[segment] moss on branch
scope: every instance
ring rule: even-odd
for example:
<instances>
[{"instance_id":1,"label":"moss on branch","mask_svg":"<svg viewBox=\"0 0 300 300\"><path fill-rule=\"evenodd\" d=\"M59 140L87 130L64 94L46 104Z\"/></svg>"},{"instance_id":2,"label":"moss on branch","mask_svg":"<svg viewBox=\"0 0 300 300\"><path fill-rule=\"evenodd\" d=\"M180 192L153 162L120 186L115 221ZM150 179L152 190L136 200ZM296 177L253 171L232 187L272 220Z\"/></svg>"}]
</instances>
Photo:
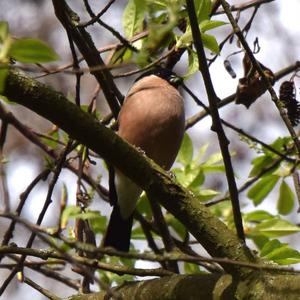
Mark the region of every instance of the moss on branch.
<instances>
[{"instance_id":1,"label":"moss on branch","mask_svg":"<svg viewBox=\"0 0 300 300\"><path fill-rule=\"evenodd\" d=\"M186 226L189 231L205 248L210 255L217 257L226 257L230 259L248 262L254 260L248 249L241 244L234 233L230 230L206 208L201 204L197 198L188 191L174 182L172 178L158 166L145 156L120 138L112 131L99 123L97 119L85 112L65 98L63 94L57 92L51 88L12 69L8 75L6 87L3 94L11 100L24 106L57 125L72 137L93 150L120 170L145 190L149 196L158 201L171 213ZM246 268L224 264L224 268L231 274L240 275L247 275L252 272Z\"/></svg>"}]
</instances>

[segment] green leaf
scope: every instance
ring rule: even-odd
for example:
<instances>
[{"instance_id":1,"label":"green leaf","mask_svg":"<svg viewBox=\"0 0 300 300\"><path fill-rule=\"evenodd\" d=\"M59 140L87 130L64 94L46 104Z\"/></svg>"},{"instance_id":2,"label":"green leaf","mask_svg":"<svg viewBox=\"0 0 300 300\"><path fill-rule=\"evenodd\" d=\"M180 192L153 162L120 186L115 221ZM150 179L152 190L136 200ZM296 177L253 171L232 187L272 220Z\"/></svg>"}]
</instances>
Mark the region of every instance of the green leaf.
<instances>
[{"instance_id":1,"label":"green leaf","mask_svg":"<svg viewBox=\"0 0 300 300\"><path fill-rule=\"evenodd\" d=\"M192 34L191 27L192 26L188 25L185 32L179 38L176 43L176 48L182 48L187 47L192 43L193 39Z\"/></svg>"},{"instance_id":2,"label":"green leaf","mask_svg":"<svg viewBox=\"0 0 300 300\"><path fill-rule=\"evenodd\" d=\"M189 63L187 72L184 76L184 78L188 78L189 77L195 73L199 70L199 63L197 53L194 51L189 51L188 54L188 63Z\"/></svg>"},{"instance_id":3,"label":"green leaf","mask_svg":"<svg viewBox=\"0 0 300 300\"><path fill-rule=\"evenodd\" d=\"M0 95L3 92L5 87L7 75L8 75L8 68L6 66L2 67L3 66L2 64L0 71Z\"/></svg>"},{"instance_id":4,"label":"green leaf","mask_svg":"<svg viewBox=\"0 0 300 300\"><path fill-rule=\"evenodd\" d=\"M192 180L187 187L192 190L194 191L198 190L200 186L204 183L205 178L204 173L201 167L202 166L198 166L192 169L195 176L196 173L196 175Z\"/></svg>"},{"instance_id":5,"label":"green leaf","mask_svg":"<svg viewBox=\"0 0 300 300\"><path fill-rule=\"evenodd\" d=\"M62 213L61 224L61 228L65 228L69 219L73 219L78 218L84 220L89 220L92 227L95 233L103 233L106 227L106 217L102 216L99 212L100 211L95 211L89 210L85 212L82 212L80 207L72 205L67 207L66 208Z\"/></svg>"},{"instance_id":6,"label":"green leaf","mask_svg":"<svg viewBox=\"0 0 300 300\"><path fill-rule=\"evenodd\" d=\"M263 248L265 244L269 242L269 238L265 236L261 235L254 235L256 236L252 236L251 238L255 244L258 248L258 249L262 249Z\"/></svg>"},{"instance_id":7,"label":"green leaf","mask_svg":"<svg viewBox=\"0 0 300 300\"><path fill-rule=\"evenodd\" d=\"M279 177L275 175L270 175L265 177L264 177L257 182L248 192L247 195L253 202L255 206L256 206L262 202L273 189L279 179Z\"/></svg>"},{"instance_id":8,"label":"green leaf","mask_svg":"<svg viewBox=\"0 0 300 300\"><path fill-rule=\"evenodd\" d=\"M267 255L273 251L273 250L282 246L283 245L279 240L275 239L273 240L272 240L266 243L262 249L261 250L260 256L261 255L263 257Z\"/></svg>"},{"instance_id":9,"label":"green leaf","mask_svg":"<svg viewBox=\"0 0 300 300\"><path fill-rule=\"evenodd\" d=\"M203 33L209 30L213 30L212 29L228 24L226 22L215 20L203 20L205 21L201 22L200 27L202 33L203 31Z\"/></svg>"},{"instance_id":10,"label":"green leaf","mask_svg":"<svg viewBox=\"0 0 300 300\"><path fill-rule=\"evenodd\" d=\"M176 168L172 170L174 173L176 177L177 181L185 187L189 187L191 188L201 184L204 180L204 176L202 171L200 167L191 168L189 164L184 170L182 169Z\"/></svg>"},{"instance_id":11,"label":"green leaf","mask_svg":"<svg viewBox=\"0 0 300 300\"><path fill-rule=\"evenodd\" d=\"M141 226L138 226L136 227L132 230L131 237L132 240L144 240L146 239L145 234Z\"/></svg>"},{"instance_id":12,"label":"green leaf","mask_svg":"<svg viewBox=\"0 0 300 300\"><path fill-rule=\"evenodd\" d=\"M4 43L4 42L7 38L8 37L9 29L8 23L4 21L0 21L0 43Z\"/></svg>"},{"instance_id":13,"label":"green leaf","mask_svg":"<svg viewBox=\"0 0 300 300\"><path fill-rule=\"evenodd\" d=\"M189 263L185 262L184 264L184 268L185 274L195 274L199 273L200 269L200 268L197 264Z\"/></svg>"},{"instance_id":14,"label":"green leaf","mask_svg":"<svg viewBox=\"0 0 300 300\"><path fill-rule=\"evenodd\" d=\"M101 233L105 232L105 231L107 227L107 219L105 216L101 216L99 212L97 213L99 214L92 214L88 216L89 220L90 223L94 233Z\"/></svg>"},{"instance_id":15,"label":"green leaf","mask_svg":"<svg viewBox=\"0 0 300 300\"><path fill-rule=\"evenodd\" d=\"M211 35L206 34L202 34L202 39L204 47L205 47L215 53L218 54L220 50L219 51L219 46L215 37Z\"/></svg>"},{"instance_id":16,"label":"green leaf","mask_svg":"<svg viewBox=\"0 0 300 300\"><path fill-rule=\"evenodd\" d=\"M219 153L215 153L209 156L205 163L205 165L212 165L217 163L223 161L223 159L222 154L218 152Z\"/></svg>"},{"instance_id":17,"label":"green leaf","mask_svg":"<svg viewBox=\"0 0 300 300\"><path fill-rule=\"evenodd\" d=\"M204 172L224 172L225 168L224 169L223 158L221 154L222 153L215 153L211 155L210 155L203 165L202 163L202 168ZM223 162L220 164L216 164L220 162Z\"/></svg>"},{"instance_id":18,"label":"green leaf","mask_svg":"<svg viewBox=\"0 0 300 300\"><path fill-rule=\"evenodd\" d=\"M266 259L271 260L279 264L283 265L299 263L300 261L300 254L297 250L290 248L287 243L282 243L278 240L276 239L266 243L263 247L261 251L261 257L265 258Z\"/></svg>"},{"instance_id":19,"label":"green leaf","mask_svg":"<svg viewBox=\"0 0 300 300\"><path fill-rule=\"evenodd\" d=\"M198 22L199 23L200 23L204 20L208 20L209 18L212 7L211 0L198 0L194 1L195 8L197 16Z\"/></svg>"},{"instance_id":20,"label":"green leaf","mask_svg":"<svg viewBox=\"0 0 300 300\"><path fill-rule=\"evenodd\" d=\"M164 0L160 1L150 1L150 5L154 8L153 9L157 11L166 9L168 6L168 1L163 1Z\"/></svg>"},{"instance_id":21,"label":"green leaf","mask_svg":"<svg viewBox=\"0 0 300 300\"><path fill-rule=\"evenodd\" d=\"M273 219L274 217L273 215L263 210L257 210L243 215L243 217L244 221L249 222L254 222L268 220Z\"/></svg>"},{"instance_id":22,"label":"green leaf","mask_svg":"<svg viewBox=\"0 0 300 300\"><path fill-rule=\"evenodd\" d=\"M200 189L200 191L196 193L198 199L202 201L206 201L210 200L216 196L220 194L220 193L214 190L210 189Z\"/></svg>"},{"instance_id":23,"label":"green leaf","mask_svg":"<svg viewBox=\"0 0 300 300\"><path fill-rule=\"evenodd\" d=\"M48 62L55 61L59 59L59 57L55 51L46 44L38 39L24 38L25 39L20 39L13 42L9 51L9 55L18 61L25 63L43 63Z\"/></svg>"},{"instance_id":24,"label":"green leaf","mask_svg":"<svg viewBox=\"0 0 300 300\"><path fill-rule=\"evenodd\" d=\"M257 158L253 159L251 163L253 166L250 172L249 177L253 177L258 175L261 171L271 166L274 162L274 158L268 155L262 155L264 156L255 157Z\"/></svg>"},{"instance_id":25,"label":"green leaf","mask_svg":"<svg viewBox=\"0 0 300 300\"><path fill-rule=\"evenodd\" d=\"M193 146L191 138L185 132L184 137L177 157L177 161L184 165L190 164L192 160L193 156Z\"/></svg>"},{"instance_id":26,"label":"green leaf","mask_svg":"<svg viewBox=\"0 0 300 300\"><path fill-rule=\"evenodd\" d=\"M267 220L262 222L248 232L250 236L261 235L272 238L277 237L285 236L296 233L300 231L299 227L292 224L285 220L281 219L277 217L271 220Z\"/></svg>"},{"instance_id":27,"label":"green leaf","mask_svg":"<svg viewBox=\"0 0 300 300\"><path fill-rule=\"evenodd\" d=\"M152 215L152 210L148 199L146 194L144 193L143 192L137 204L137 207L136 207L139 212L145 216L150 219L150 218Z\"/></svg>"},{"instance_id":28,"label":"green leaf","mask_svg":"<svg viewBox=\"0 0 300 300\"><path fill-rule=\"evenodd\" d=\"M223 164L221 165L208 165L204 164L206 165L202 165L203 170L205 173L212 172L224 172L225 170L225 168Z\"/></svg>"},{"instance_id":29,"label":"green leaf","mask_svg":"<svg viewBox=\"0 0 300 300\"><path fill-rule=\"evenodd\" d=\"M79 214L80 214L80 207L76 206L69 206L65 208L62 214L61 221L61 228L65 228L69 219L72 218L73 218Z\"/></svg>"},{"instance_id":30,"label":"green leaf","mask_svg":"<svg viewBox=\"0 0 300 300\"><path fill-rule=\"evenodd\" d=\"M47 145L52 149L56 149L58 145L59 137L59 132L58 130L54 130L52 131L51 131L49 135L50 137L51 138L43 137L42 138L43 142Z\"/></svg>"},{"instance_id":31,"label":"green leaf","mask_svg":"<svg viewBox=\"0 0 300 300\"><path fill-rule=\"evenodd\" d=\"M82 219L82 220L86 220L99 219L97 218L102 217L99 212L100 211L87 210L89 211L83 212L74 217ZM104 218L106 219L105 216Z\"/></svg>"},{"instance_id":32,"label":"green leaf","mask_svg":"<svg viewBox=\"0 0 300 300\"><path fill-rule=\"evenodd\" d=\"M284 151L286 146L291 142L291 137L287 137L288 136L284 137L280 137L275 140L270 146L278 151ZM264 150L272 155L276 155L274 153L267 149Z\"/></svg>"},{"instance_id":33,"label":"green leaf","mask_svg":"<svg viewBox=\"0 0 300 300\"><path fill-rule=\"evenodd\" d=\"M114 52L113 56L110 61L111 64L117 64L124 63L128 63L132 57L132 50L127 48L121 48ZM142 40L140 40L135 43L132 45L138 49L140 49L142 44Z\"/></svg>"},{"instance_id":34,"label":"green leaf","mask_svg":"<svg viewBox=\"0 0 300 300\"><path fill-rule=\"evenodd\" d=\"M208 147L209 147L209 143L208 143L204 144L204 145L200 147L198 154L196 155L195 162L197 162L201 160L207 151Z\"/></svg>"},{"instance_id":35,"label":"green leaf","mask_svg":"<svg viewBox=\"0 0 300 300\"><path fill-rule=\"evenodd\" d=\"M129 0L129 1L124 11L123 17L122 22L123 20L123 24L124 32L126 37L129 38L133 37L133 35L143 30L143 23L146 10L146 6L145 1L141 0Z\"/></svg>"},{"instance_id":36,"label":"green leaf","mask_svg":"<svg viewBox=\"0 0 300 300\"><path fill-rule=\"evenodd\" d=\"M294 204L294 194L285 180L283 180L280 186L279 193L279 197L277 203L277 208L279 213L283 215L287 215L288 214L293 210Z\"/></svg>"}]
</instances>

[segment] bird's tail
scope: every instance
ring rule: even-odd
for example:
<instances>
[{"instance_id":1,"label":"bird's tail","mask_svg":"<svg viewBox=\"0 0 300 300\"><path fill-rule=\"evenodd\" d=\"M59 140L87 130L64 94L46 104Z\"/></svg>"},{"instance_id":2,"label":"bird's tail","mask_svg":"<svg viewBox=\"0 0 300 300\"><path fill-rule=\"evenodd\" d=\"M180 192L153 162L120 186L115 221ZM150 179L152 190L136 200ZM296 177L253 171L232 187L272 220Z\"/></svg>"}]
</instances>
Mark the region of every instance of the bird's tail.
<instances>
[{"instance_id":1,"label":"bird's tail","mask_svg":"<svg viewBox=\"0 0 300 300\"><path fill-rule=\"evenodd\" d=\"M129 252L130 244L131 233L133 221L133 215L126 219L123 219L120 212L119 206L116 204L113 209L110 218L106 234L104 239L103 246L106 247L112 247L119 251Z\"/></svg>"}]
</instances>

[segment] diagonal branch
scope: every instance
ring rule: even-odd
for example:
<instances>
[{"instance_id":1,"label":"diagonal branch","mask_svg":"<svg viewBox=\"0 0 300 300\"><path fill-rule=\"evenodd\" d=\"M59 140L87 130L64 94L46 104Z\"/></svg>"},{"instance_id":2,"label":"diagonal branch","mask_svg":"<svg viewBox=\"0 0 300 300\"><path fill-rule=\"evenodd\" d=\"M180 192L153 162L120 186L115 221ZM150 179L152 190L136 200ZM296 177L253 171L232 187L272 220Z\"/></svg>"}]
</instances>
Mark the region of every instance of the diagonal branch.
<instances>
[{"instance_id":1,"label":"diagonal branch","mask_svg":"<svg viewBox=\"0 0 300 300\"><path fill-rule=\"evenodd\" d=\"M199 70L202 74L208 98L212 121L212 130L216 132L218 139L220 148L223 158L228 185L232 206L235 225L239 239L244 242L245 238L243 227L239 201L239 196L237 186L235 180L234 173L229 150L229 142L225 134L218 111L218 105L219 99L216 94L212 83L208 67L206 61L206 57L201 37L201 33L199 28L193 0L187 0L187 10L190 21L194 43L197 52L199 64Z\"/></svg>"},{"instance_id":2,"label":"diagonal branch","mask_svg":"<svg viewBox=\"0 0 300 300\"><path fill-rule=\"evenodd\" d=\"M85 59L89 67L104 66L104 63L100 55L92 41L89 35L83 27L77 27L76 25L78 22L78 17L69 7L64 0L53 0L53 4L55 11L56 16L65 28L72 38L72 39ZM115 118L117 117L119 110L119 104L123 102L123 97L117 88L109 71L106 68L99 70L91 72L95 77L103 90L105 96L107 100L111 110Z\"/></svg>"},{"instance_id":3,"label":"diagonal branch","mask_svg":"<svg viewBox=\"0 0 300 300\"><path fill-rule=\"evenodd\" d=\"M8 76L7 83L3 95L16 102L28 108L54 123L69 134L73 138L79 141L97 153L103 158L117 167L122 172L147 192L148 196L156 200L185 225L198 242L202 244L211 256L226 257L243 261L251 261L255 260L245 247L240 243L235 234L231 231L206 208L200 203L198 199L185 189L174 183L172 177L134 148L125 142L112 131L100 124L95 118L67 100L63 95L46 86L11 69ZM223 266L228 272L243 275L249 274L249 270L234 266Z\"/></svg>"}]
</instances>

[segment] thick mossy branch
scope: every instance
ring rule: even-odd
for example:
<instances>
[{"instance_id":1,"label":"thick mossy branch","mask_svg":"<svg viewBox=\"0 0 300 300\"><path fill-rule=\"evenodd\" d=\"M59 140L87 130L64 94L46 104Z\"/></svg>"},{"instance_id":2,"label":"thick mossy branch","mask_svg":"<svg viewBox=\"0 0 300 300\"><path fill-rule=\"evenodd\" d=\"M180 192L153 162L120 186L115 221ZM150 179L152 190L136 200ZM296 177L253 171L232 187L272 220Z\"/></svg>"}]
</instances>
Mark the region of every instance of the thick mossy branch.
<instances>
[{"instance_id":1,"label":"thick mossy branch","mask_svg":"<svg viewBox=\"0 0 300 300\"><path fill-rule=\"evenodd\" d=\"M286 299L287 300L295 300L299 299L300 287L300 277L292 275L275 275L261 274L257 273L251 280L241 280L228 275L203 275L199 274L195 275L178 275L145 281L127 283L116 289L125 300L182 300L201 299L210 300L216 299L229 300L236 299L259 300L269 299L276 300ZM108 298L104 292L89 294L80 294L69 297L68 300L104 300Z\"/></svg>"},{"instance_id":2,"label":"thick mossy branch","mask_svg":"<svg viewBox=\"0 0 300 300\"><path fill-rule=\"evenodd\" d=\"M71 138L75 139L84 144L116 167L146 191L149 196L158 201L171 213L186 226L189 232L203 245L210 255L217 257L226 257L230 259L248 262L254 260L248 249L241 244L234 233L230 230L207 209L200 202L194 195L174 182L172 178L143 154L117 136L114 132L99 123L97 119L85 112L65 98L62 94L55 91L51 88L11 69L8 76L6 86L3 95L15 102L26 107L55 124L69 134ZM230 274L241 275L249 275L251 270L237 266L223 264L225 268Z\"/></svg>"}]
</instances>

